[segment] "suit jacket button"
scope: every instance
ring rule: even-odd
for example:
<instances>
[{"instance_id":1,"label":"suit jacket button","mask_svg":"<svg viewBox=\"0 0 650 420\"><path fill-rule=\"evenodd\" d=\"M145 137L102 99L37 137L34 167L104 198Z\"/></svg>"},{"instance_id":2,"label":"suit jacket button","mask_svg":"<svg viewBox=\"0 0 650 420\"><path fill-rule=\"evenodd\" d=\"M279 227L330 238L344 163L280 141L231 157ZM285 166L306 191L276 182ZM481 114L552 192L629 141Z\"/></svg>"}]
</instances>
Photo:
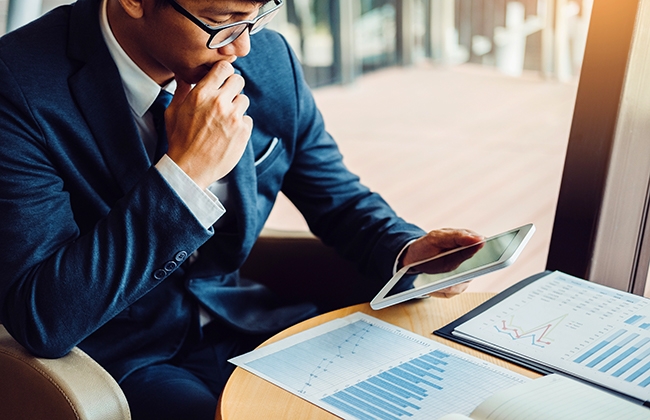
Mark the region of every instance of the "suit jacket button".
<instances>
[{"instance_id":1,"label":"suit jacket button","mask_svg":"<svg viewBox=\"0 0 650 420\"><path fill-rule=\"evenodd\" d=\"M184 261L187 257L188 253L185 251L180 251L174 256L175 261L180 262Z\"/></svg>"},{"instance_id":2,"label":"suit jacket button","mask_svg":"<svg viewBox=\"0 0 650 420\"><path fill-rule=\"evenodd\" d=\"M164 266L164 270L168 272L170 272L177 268L178 264L174 261L168 261Z\"/></svg>"},{"instance_id":3,"label":"suit jacket button","mask_svg":"<svg viewBox=\"0 0 650 420\"><path fill-rule=\"evenodd\" d=\"M153 277L157 280L160 280L166 277L167 276L167 272L165 270L161 269L154 271Z\"/></svg>"}]
</instances>

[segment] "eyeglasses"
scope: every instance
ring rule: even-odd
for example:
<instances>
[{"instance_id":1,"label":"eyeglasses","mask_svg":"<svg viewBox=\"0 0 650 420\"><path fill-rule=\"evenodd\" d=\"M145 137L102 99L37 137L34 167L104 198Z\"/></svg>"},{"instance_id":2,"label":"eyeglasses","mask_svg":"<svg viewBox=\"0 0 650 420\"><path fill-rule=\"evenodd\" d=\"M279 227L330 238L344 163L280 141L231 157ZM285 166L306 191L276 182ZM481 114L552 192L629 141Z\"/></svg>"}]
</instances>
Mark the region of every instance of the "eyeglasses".
<instances>
[{"instance_id":1,"label":"eyeglasses","mask_svg":"<svg viewBox=\"0 0 650 420\"><path fill-rule=\"evenodd\" d=\"M220 48L234 41L248 29L250 35L257 33L267 25L277 13L279 9L283 4L283 0L273 0L261 7L258 15L255 19L248 21L240 21L225 25L216 27L210 26L206 24L185 9L174 0L167 0L168 3L178 12L186 17L209 35L206 45L208 49L215 49Z\"/></svg>"}]
</instances>

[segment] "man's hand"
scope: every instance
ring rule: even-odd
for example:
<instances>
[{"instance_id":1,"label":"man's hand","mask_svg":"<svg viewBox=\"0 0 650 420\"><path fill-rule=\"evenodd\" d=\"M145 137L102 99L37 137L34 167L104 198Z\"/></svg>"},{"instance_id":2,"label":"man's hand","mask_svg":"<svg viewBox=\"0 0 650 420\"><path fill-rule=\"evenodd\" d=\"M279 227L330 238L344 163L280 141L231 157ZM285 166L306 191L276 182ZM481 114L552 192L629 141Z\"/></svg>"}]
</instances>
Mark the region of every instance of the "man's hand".
<instances>
[{"instance_id":1,"label":"man's hand","mask_svg":"<svg viewBox=\"0 0 650 420\"><path fill-rule=\"evenodd\" d=\"M441 253L455 248L472 245L482 241L484 237L472 231L464 229L452 229L446 228L432 231L412 243L407 249L402 260L402 265L404 266L433 257ZM467 287L469 282L465 282L430 294L433 296L439 296L450 297L463 292ZM462 255L463 258L456 262L459 264L467 258L477 251L472 251L470 255Z\"/></svg>"},{"instance_id":2,"label":"man's hand","mask_svg":"<svg viewBox=\"0 0 650 420\"><path fill-rule=\"evenodd\" d=\"M231 64L224 60L216 63L203 79L193 88L182 80L177 79L178 86L174 97L165 114L169 146L167 154L179 167L203 189L226 175L236 166L244 152L252 131L253 121L245 113L249 105L249 99L240 93L244 86L244 79L235 73Z\"/></svg>"}]
</instances>

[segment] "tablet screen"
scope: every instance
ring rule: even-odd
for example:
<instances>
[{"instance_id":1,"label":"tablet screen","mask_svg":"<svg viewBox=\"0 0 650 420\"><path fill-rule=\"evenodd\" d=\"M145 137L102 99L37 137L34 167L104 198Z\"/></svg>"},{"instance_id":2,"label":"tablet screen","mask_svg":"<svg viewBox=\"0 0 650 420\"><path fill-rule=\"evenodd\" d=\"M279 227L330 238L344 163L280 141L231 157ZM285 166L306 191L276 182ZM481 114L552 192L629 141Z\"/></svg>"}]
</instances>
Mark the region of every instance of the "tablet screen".
<instances>
[{"instance_id":1,"label":"tablet screen","mask_svg":"<svg viewBox=\"0 0 650 420\"><path fill-rule=\"evenodd\" d=\"M484 242L457 250L453 250L445 255L414 266L402 277L385 296L389 297L414 288L420 288L444 281L450 278L499 261L517 236L518 231L512 231L488 239Z\"/></svg>"}]
</instances>

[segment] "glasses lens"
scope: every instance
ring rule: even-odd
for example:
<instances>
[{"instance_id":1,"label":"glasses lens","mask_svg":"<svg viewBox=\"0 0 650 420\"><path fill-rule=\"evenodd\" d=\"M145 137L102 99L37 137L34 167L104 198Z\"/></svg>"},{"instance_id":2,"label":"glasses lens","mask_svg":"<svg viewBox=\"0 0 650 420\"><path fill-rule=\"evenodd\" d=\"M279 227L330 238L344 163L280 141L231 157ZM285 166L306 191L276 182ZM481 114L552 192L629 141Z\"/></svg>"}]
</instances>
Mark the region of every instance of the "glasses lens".
<instances>
[{"instance_id":1,"label":"glasses lens","mask_svg":"<svg viewBox=\"0 0 650 420\"><path fill-rule=\"evenodd\" d=\"M209 47L213 49L219 48L232 42L240 36L247 28L249 24L243 23L244 24L235 25L224 29L217 32L210 42Z\"/></svg>"},{"instance_id":2,"label":"glasses lens","mask_svg":"<svg viewBox=\"0 0 650 420\"><path fill-rule=\"evenodd\" d=\"M273 18L278 13L279 9L280 8L276 8L276 9L265 15L260 17L252 27L250 30L250 34L254 34L264 28Z\"/></svg>"}]
</instances>

